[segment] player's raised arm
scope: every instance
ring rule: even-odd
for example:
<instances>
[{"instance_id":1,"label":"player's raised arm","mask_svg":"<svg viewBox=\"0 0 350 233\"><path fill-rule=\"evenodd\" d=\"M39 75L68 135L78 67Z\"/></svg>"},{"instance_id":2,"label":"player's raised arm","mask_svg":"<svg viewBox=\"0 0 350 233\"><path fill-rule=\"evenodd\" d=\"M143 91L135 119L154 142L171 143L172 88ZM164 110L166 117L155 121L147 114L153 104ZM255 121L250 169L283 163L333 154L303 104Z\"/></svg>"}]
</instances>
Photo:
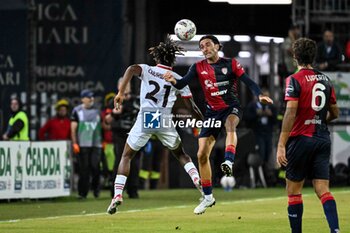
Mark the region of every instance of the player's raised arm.
<instances>
[{"instance_id":1,"label":"player's raised arm","mask_svg":"<svg viewBox=\"0 0 350 233\"><path fill-rule=\"evenodd\" d=\"M129 66L125 72L122 78L122 80L119 86L118 94L115 96L114 101L114 106L116 110L118 110L123 102L125 91L130 81L133 76L140 76L142 72L142 68L139 65L135 64L130 66Z\"/></svg>"},{"instance_id":2,"label":"player's raised arm","mask_svg":"<svg viewBox=\"0 0 350 233\"><path fill-rule=\"evenodd\" d=\"M259 101L260 102L264 104L273 104L273 100L269 97L262 94L261 90L257 84L251 79L249 78L247 74L246 75L245 73L240 76L240 80L246 85L248 86L248 87L254 95L258 97Z\"/></svg>"},{"instance_id":3,"label":"player's raised arm","mask_svg":"<svg viewBox=\"0 0 350 233\"><path fill-rule=\"evenodd\" d=\"M171 71L167 71L163 76L163 77L166 81L171 83L173 86L177 84L177 81L173 75Z\"/></svg>"},{"instance_id":4,"label":"player's raised arm","mask_svg":"<svg viewBox=\"0 0 350 233\"><path fill-rule=\"evenodd\" d=\"M176 80L171 71L165 73L163 76L164 79L169 82L176 88L180 90L181 89L182 89L189 84L192 79L197 76L195 65L194 63L189 69L186 75L181 79L177 79Z\"/></svg>"}]
</instances>

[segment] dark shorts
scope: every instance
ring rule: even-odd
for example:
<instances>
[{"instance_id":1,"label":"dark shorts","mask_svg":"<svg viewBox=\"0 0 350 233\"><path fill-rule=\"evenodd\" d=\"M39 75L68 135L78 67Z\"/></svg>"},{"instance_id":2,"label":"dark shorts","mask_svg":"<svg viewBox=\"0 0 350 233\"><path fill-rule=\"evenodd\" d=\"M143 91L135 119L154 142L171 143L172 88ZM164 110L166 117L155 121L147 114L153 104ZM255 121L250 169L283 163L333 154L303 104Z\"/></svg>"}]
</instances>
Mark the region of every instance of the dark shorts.
<instances>
[{"instance_id":1,"label":"dark shorts","mask_svg":"<svg viewBox=\"0 0 350 233\"><path fill-rule=\"evenodd\" d=\"M209 119L213 119L216 120L221 121L221 127L215 128L217 127L202 127L199 136L199 138L204 137L208 137L212 136L216 139L224 126L227 118L230 114L233 114L239 117L240 121L242 117L242 110L240 106L236 105L233 105L223 110L217 111L212 110L207 108L205 115L205 121Z\"/></svg>"},{"instance_id":2,"label":"dark shorts","mask_svg":"<svg viewBox=\"0 0 350 233\"><path fill-rule=\"evenodd\" d=\"M289 139L286 146L286 157L288 161L286 168L286 178L292 181L298 182L304 180L305 178L316 179L329 179L329 171L330 155L331 143L329 138L319 138L303 136L297 136Z\"/></svg>"}]
</instances>

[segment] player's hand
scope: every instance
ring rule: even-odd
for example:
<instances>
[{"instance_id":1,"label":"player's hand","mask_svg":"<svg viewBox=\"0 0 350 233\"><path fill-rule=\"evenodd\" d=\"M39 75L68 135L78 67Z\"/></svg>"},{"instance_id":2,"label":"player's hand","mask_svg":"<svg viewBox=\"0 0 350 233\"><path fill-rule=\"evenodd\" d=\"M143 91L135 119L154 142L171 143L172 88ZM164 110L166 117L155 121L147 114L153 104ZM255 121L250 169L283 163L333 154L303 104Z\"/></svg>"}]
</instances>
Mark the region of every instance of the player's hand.
<instances>
[{"instance_id":1,"label":"player's hand","mask_svg":"<svg viewBox=\"0 0 350 233\"><path fill-rule=\"evenodd\" d=\"M119 92L118 93L115 97L114 100L114 106L116 110L119 110L121 108L123 101L123 100L125 96L123 95Z\"/></svg>"},{"instance_id":2,"label":"player's hand","mask_svg":"<svg viewBox=\"0 0 350 233\"><path fill-rule=\"evenodd\" d=\"M259 102L261 102L263 104L273 104L273 100L269 97L264 95L259 95Z\"/></svg>"},{"instance_id":3,"label":"player's hand","mask_svg":"<svg viewBox=\"0 0 350 233\"><path fill-rule=\"evenodd\" d=\"M286 156L286 151L285 146L282 146L278 145L277 150L276 159L277 163L280 167L282 166L286 166L288 162Z\"/></svg>"},{"instance_id":4,"label":"player's hand","mask_svg":"<svg viewBox=\"0 0 350 233\"><path fill-rule=\"evenodd\" d=\"M170 71L167 71L163 76L164 79L169 82L173 84L174 85L176 84L176 80Z\"/></svg>"},{"instance_id":5,"label":"player's hand","mask_svg":"<svg viewBox=\"0 0 350 233\"><path fill-rule=\"evenodd\" d=\"M73 146L73 150L74 154L79 154L80 152L80 146L76 143L74 143Z\"/></svg>"}]
</instances>

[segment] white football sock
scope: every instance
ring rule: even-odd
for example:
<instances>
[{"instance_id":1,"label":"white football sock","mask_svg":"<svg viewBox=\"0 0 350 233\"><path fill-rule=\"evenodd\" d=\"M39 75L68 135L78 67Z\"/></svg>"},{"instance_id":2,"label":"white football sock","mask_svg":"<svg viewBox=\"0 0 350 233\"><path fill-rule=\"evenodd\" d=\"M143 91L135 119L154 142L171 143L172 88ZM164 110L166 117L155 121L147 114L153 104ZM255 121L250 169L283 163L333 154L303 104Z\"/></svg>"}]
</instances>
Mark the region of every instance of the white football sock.
<instances>
[{"instance_id":1,"label":"white football sock","mask_svg":"<svg viewBox=\"0 0 350 233\"><path fill-rule=\"evenodd\" d=\"M117 175L115 179L114 188L114 197L118 195L121 195L124 189L125 183L126 183L127 177L123 175Z\"/></svg>"},{"instance_id":2,"label":"white football sock","mask_svg":"<svg viewBox=\"0 0 350 233\"><path fill-rule=\"evenodd\" d=\"M193 182L200 179L199 174L199 173L193 162L189 162L184 165L184 168L191 178Z\"/></svg>"}]
</instances>

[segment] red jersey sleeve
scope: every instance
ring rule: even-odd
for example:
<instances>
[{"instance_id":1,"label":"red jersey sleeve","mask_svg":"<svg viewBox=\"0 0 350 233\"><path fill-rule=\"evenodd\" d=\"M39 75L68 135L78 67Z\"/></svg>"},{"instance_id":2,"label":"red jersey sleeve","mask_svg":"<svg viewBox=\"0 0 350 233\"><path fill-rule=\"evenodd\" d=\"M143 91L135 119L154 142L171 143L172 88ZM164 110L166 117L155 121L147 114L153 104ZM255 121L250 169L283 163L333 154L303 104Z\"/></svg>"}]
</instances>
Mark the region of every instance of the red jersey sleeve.
<instances>
[{"instance_id":1,"label":"red jersey sleeve","mask_svg":"<svg viewBox=\"0 0 350 233\"><path fill-rule=\"evenodd\" d=\"M232 59L232 69L233 73L237 76L235 77L239 77L245 73L244 69L241 65L236 59Z\"/></svg>"}]
</instances>

